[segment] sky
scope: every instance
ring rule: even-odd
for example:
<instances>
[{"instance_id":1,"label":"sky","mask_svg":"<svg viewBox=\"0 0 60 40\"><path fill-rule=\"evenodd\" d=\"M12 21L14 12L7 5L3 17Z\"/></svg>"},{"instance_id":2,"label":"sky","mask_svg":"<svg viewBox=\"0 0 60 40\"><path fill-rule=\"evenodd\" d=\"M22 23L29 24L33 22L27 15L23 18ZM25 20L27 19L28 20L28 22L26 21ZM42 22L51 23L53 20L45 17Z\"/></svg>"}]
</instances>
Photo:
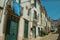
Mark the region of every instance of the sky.
<instances>
[{"instance_id":1,"label":"sky","mask_svg":"<svg viewBox=\"0 0 60 40\"><path fill-rule=\"evenodd\" d=\"M51 19L55 19L55 20L59 18L60 18L60 0L40 0L42 5L43 6L44 6L46 10L48 15Z\"/></svg>"}]
</instances>

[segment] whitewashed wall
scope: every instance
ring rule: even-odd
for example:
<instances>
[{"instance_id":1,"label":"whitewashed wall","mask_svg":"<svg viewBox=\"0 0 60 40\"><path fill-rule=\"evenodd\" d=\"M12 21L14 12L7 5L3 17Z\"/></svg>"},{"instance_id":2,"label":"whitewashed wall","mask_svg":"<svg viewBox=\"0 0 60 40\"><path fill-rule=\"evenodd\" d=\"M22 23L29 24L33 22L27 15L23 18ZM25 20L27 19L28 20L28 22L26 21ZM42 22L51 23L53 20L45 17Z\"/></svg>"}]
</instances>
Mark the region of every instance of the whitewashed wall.
<instances>
[{"instance_id":1,"label":"whitewashed wall","mask_svg":"<svg viewBox=\"0 0 60 40\"><path fill-rule=\"evenodd\" d=\"M30 15L28 15L28 11L30 7L30 2L27 1L29 0L21 0L21 4L20 4L23 9L22 12L22 16L20 17L19 26L18 36L18 40L20 40L24 39L24 23L25 19L29 21L30 21ZM25 8L28 7L27 9ZM29 27L29 26L28 25L28 27Z\"/></svg>"},{"instance_id":2,"label":"whitewashed wall","mask_svg":"<svg viewBox=\"0 0 60 40\"><path fill-rule=\"evenodd\" d=\"M0 6L3 7L4 5L4 1L6 0L0 0Z\"/></svg>"},{"instance_id":3,"label":"whitewashed wall","mask_svg":"<svg viewBox=\"0 0 60 40\"><path fill-rule=\"evenodd\" d=\"M21 3L29 1L30 0L21 0Z\"/></svg>"}]
</instances>

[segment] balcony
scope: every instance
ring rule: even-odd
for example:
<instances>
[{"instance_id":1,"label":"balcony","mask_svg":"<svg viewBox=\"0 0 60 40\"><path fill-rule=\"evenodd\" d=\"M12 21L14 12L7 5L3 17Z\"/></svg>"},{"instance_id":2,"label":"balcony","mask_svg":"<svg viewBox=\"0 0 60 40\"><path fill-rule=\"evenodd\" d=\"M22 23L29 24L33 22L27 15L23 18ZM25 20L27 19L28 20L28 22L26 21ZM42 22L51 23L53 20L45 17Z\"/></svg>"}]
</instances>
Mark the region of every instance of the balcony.
<instances>
[{"instance_id":1,"label":"balcony","mask_svg":"<svg viewBox=\"0 0 60 40\"><path fill-rule=\"evenodd\" d=\"M7 8L8 13L15 16L19 16L15 13L14 12L12 9L11 5L8 5ZM23 14L21 12L19 17L21 17Z\"/></svg>"},{"instance_id":2,"label":"balcony","mask_svg":"<svg viewBox=\"0 0 60 40\"><path fill-rule=\"evenodd\" d=\"M10 5L8 5L6 9L7 9L7 14L10 15L14 16L18 18L20 18L20 16L19 16L15 13L13 11Z\"/></svg>"}]
</instances>

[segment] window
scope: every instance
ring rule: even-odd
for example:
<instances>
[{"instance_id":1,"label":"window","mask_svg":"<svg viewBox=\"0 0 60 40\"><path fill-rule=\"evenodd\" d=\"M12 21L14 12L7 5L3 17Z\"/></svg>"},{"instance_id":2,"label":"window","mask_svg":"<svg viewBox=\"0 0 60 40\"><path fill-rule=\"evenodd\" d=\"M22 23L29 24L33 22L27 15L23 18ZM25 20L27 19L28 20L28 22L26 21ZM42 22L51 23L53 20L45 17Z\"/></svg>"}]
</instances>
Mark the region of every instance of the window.
<instances>
[{"instance_id":1,"label":"window","mask_svg":"<svg viewBox=\"0 0 60 40\"><path fill-rule=\"evenodd\" d=\"M39 15L38 13L37 19L39 20Z\"/></svg>"},{"instance_id":2,"label":"window","mask_svg":"<svg viewBox=\"0 0 60 40\"><path fill-rule=\"evenodd\" d=\"M32 31L32 37L35 38L36 38L36 29L37 23L33 22Z\"/></svg>"},{"instance_id":3,"label":"window","mask_svg":"<svg viewBox=\"0 0 60 40\"><path fill-rule=\"evenodd\" d=\"M36 7L36 0L31 0L31 3L32 7Z\"/></svg>"},{"instance_id":4,"label":"window","mask_svg":"<svg viewBox=\"0 0 60 40\"><path fill-rule=\"evenodd\" d=\"M19 0L19 5L21 1L22 0Z\"/></svg>"},{"instance_id":5,"label":"window","mask_svg":"<svg viewBox=\"0 0 60 40\"><path fill-rule=\"evenodd\" d=\"M20 9L22 15L23 13L24 8L22 7Z\"/></svg>"},{"instance_id":6,"label":"window","mask_svg":"<svg viewBox=\"0 0 60 40\"><path fill-rule=\"evenodd\" d=\"M11 3L14 2L10 0L7 2L7 6L10 8L11 8L13 4Z\"/></svg>"},{"instance_id":7,"label":"window","mask_svg":"<svg viewBox=\"0 0 60 40\"><path fill-rule=\"evenodd\" d=\"M34 6L34 4L31 4L31 8L35 7Z\"/></svg>"},{"instance_id":8,"label":"window","mask_svg":"<svg viewBox=\"0 0 60 40\"><path fill-rule=\"evenodd\" d=\"M34 13L34 19L37 19L37 15L35 10Z\"/></svg>"},{"instance_id":9,"label":"window","mask_svg":"<svg viewBox=\"0 0 60 40\"><path fill-rule=\"evenodd\" d=\"M35 39L36 37L36 26L33 26L33 35L32 35Z\"/></svg>"},{"instance_id":10,"label":"window","mask_svg":"<svg viewBox=\"0 0 60 40\"><path fill-rule=\"evenodd\" d=\"M40 37L40 28L38 26L38 32Z\"/></svg>"},{"instance_id":11,"label":"window","mask_svg":"<svg viewBox=\"0 0 60 40\"><path fill-rule=\"evenodd\" d=\"M31 8L30 10L29 8L28 12L28 16L29 16Z\"/></svg>"},{"instance_id":12,"label":"window","mask_svg":"<svg viewBox=\"0 0 60 40\"><path fill-rule=\"evenodd\" d=\"M36 8L36 0L34 0L34 5Z\"/></svg>"}]
</instances>

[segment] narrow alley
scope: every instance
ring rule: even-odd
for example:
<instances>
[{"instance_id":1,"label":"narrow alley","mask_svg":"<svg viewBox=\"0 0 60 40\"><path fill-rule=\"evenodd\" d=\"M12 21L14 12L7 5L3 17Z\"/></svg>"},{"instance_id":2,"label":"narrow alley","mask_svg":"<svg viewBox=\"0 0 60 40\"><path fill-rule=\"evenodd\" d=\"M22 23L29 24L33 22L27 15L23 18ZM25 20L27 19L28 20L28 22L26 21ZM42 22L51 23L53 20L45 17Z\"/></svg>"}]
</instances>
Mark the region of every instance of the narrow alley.
<instances>
[{"instance_id":1,"label":"narrow alley","mask_svg":"<svg viewBox=\"0 0 60 40\"><path fill-rule=\"evenodd\" d=\"M60 40L60 26L56 27L58 28L56 32L55 33L51 33L48 35L41 38L41 40Z\"/></svg>"},{"instance_id":2,"label":"narrow alley","mask_svg":"<svg viewBox=\"0 0 60 40\"><path fill-rule=\"evenodd\" d=\"M0 0L0 40L60 40L60 1L56 0Z\"/></svg>"},{"instance_id":3,"label":"narrow alley","mask_svg":"<svg viewBox=\"0 0 60 40\"><path fill-rule=\"evenodd\" d=\"M57 40L59 35L60 34L54 34L50 33L50 34L46 36L41 38L41 40Z\"/></svg>"}]
</instances>

